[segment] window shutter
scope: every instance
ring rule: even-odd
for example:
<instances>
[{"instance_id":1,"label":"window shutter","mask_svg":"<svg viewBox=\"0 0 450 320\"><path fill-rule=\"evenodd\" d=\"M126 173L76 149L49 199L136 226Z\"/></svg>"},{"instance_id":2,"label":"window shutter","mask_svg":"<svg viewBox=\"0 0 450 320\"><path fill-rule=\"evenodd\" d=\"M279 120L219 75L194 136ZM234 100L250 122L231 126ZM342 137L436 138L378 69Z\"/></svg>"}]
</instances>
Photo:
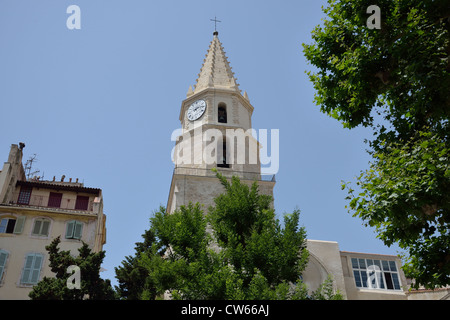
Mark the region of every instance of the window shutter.
<instances>
[{"instance_id":1,"label":"window shutter","mask_svg":"<svg viewBox=\"0 0 450 320\"><path fill-rule=\"evenodd\" d=\"M9 219L3 218L5 219L1 219L0 222L0 233L5 233L6 231L8 220Z\"/></svg>"},{"instance_id":2,"label":"window shutter","mask_svg":"<svg viewBox=\"0 0 450 320\"><path fill-rule=\"evenodd\" d=\"M69 239L73 238L74 228L75 221L70 221L67 223L66 230L66 234L65 238L68 239Z\"/></svg>"},{"instance_id":3,"label":"window shutter","mask_svg":"<svg viewBox=\"0 0 450 320\"><path fill-rule=\"evenodd\" d=\"M35 284L38 282L42 265L43 257L43 255L38 253L27 254L24 268L22 274L21 283L24 284Z\"/></svg>"},{"instance_id":4,"label":"window shutter","mask_svg":"<svg viewBox=\"0 0 450 320\"><path fill-rule=\"evenodd\" d=\"M0 250L0 282L1 280L3 275L4 269L5 271L6 262L8 257L8 253L6 251Z\"/></svg>"},{"instance_id":5,"label":"window shutter","mask_svg":"<svg viewBox=\"0 0 450 320\"><path fill-rule=\"evenodd\" d=\"M41 227L42 221L40 220L35 220L35 221L32 233L34 235L39 235Z\"/></svg>"},{"instance_id":6,"label":"window shutter","mask_svg":"<svg viewBox=\"0 0 450 320\"><path fill-rule=\"evenodd\" d=\"M34 258L34 254L28 254L26 257L25 264L22 273L21 283L24 284L25 284L29 283L29 279L31 274L33 263Z\"/></svg>"},{"instance_id":7,"label":"window shutter","mask_svg":"<svg viewBox=\"0 0 450 320\"><path fill-rule=\"evenodd\" d=\"M36 219L35 222L32 233L33 235L42 236L48 236L49 232L50 221L47 219Z\"/></svg>"},{"instance_id":8,"label":"window shutter","mask_svg":"<svg viewBox=\"0 0 450 320\"><path fill-rule=\"evenodd\" d=\"M50 192L50 194L48 202L48 207L60 208L62 197L63 194L62 193L58 193Z\"/></svg>"},{"instance_id":9,"label":"window shutter","mask_svg":"<svg viewBox=\"0 0 450 320\"><path fill-rule=\"evenodd\" d=\"M85 196L82 196L78 195L76 200L75 209L78 210L87 210L88 208L89 201L89 197Z\"/></svg>"},{"instance_id":10,"label":"window shutter","mask_svg":"<svg viewBox=\"0 0 450 320\"><path fill-rule=\"evenodd\" d=\"M25 221L26 217L25 216L21 216L17 218L13 233L16 234L21 234L23 231Z\"/></svg>"},{"instance_id":11,"label":"window shutter","mask_svg":"<svg viewBox=\"0 0 450 320\"><path fill-rule=\"evenodd\" d=\"M44 220L42 225L42 229L41 230L40 235L44 236L48 236L49 232L49 229L50 221L46 220Z\"/></svg>"},{"instance_id":12,"label":"window shutter","mask_svg":"<svg viewBox=\"0 0 450 320\"><path fill-rule=\"evenodd\" d=\"M35 284L38 282L42 264L43 256L40 254L35 254L34 259L31 276L30 283Z\"/></svg>"},{"instance_id":13,"label":"window shutter","mask_svg":"<svg viewBox=\"0 0 450 320\"><path fill-rule=\"evenodd\" d=\"M82 233L83 223L79 222L75 222L74 229L74 231L73 238L77 239L81 239Z\"/></svg>"}]
</instances>

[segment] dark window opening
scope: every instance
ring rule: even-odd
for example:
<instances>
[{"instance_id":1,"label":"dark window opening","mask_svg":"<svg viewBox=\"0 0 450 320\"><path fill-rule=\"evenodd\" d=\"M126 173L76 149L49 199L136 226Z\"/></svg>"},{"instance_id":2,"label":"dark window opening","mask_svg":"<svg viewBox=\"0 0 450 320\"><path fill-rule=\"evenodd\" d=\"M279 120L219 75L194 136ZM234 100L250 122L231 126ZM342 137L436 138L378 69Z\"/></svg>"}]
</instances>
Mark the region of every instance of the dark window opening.
<instances>
[{"instance_id":1,"label":"dark window opening","mask_svg":"<svg viewBox=\"0 0 450 320\"><path fill-rule=\"evenodd\" d=\"M56 193L50 192L49 200L48 203L48 207L52 207L59 208L61 204L62 196L62 194L60 193Z\"/></svg>"},{"instance_id":2,"label":"dark window opening","mask_svg":"<svg viewBox=\"0 0 450 320\"><path fill-rule=\"evenodd\" d=\"M28 205L30 201L32 189L31 187L22 186L20 191L17 203L20 204Z\"/></svg>"},{"instance_id":3,"label":"dark window opening","mask_svg":"<svg viewBox=\"0 0 450 320\"><path fill-rule=\"evenodd\" d=\"M221 123L227 123L227 118L226 105L223 103L219 103L218 110L218 122Z\"/></svg>"},{"instance_id":4,"label":"dark window opening","mask_svg":"<svg viewBox=\"0 0 450 320\"><path fill-rule=\"evenodd\" d=\"M217 167L218 166L219 167L225 168L229 168L230 166L227 162L227 156L226 143L224 140L223 144L222 161L218 161Z\"/></svg>"},{"instance_id":5,"label":"dark window opening","mask_svg":"<svg viewBox=\"0 0 450 320\"><path fill-rule=\"evenodd\" d=\"M386 282L387 289L394 289L392 278L390 273L386 272L384 274Z\"/></svg>"},{"instance_id":6,"label":"dark window opening","mask_svg":"<svg viewBox=\"0 0 450 320\"><path fill-rule=\"evenodd\" d=\"M88 196L80 196L78 195L76 200L75 209L78 210L88 210L89 198Z\"/></svg>"},{"instance_id":7,"label":"dark window opening","mask_svg":"<svg viewBox=\"0 0 450 320\"><path fill-rule=\"evenodd\" d=\"M15 219L5 218L0 221L0 233L7 233L11 234L14 232L14 228L16 223L16 220Z\"/></svg>"}]
</instances>

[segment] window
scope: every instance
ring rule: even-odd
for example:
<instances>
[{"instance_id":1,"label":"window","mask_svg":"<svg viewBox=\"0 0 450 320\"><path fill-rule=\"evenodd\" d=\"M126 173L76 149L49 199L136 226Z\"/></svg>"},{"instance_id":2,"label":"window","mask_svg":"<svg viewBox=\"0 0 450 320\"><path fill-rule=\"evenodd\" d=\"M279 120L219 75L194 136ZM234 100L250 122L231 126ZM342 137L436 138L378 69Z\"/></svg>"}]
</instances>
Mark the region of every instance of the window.
<instances>
[{"instance_id":1,"label":"window","mask_svg":"<svg viewBox=\"0 0 450 320\"><path fill-rule=\"evenodd\" d=\"M31 187L23 186L22 186L20 191L17 203L20 204L28 205L30 201L32 189Z\"/></svg>"},{"instance_id":2,"label":"window","mask_svg":"<svg viewBox=\"0 0 450 320\"><path fill-rule=\"evenodd\" d=\"M9 233L20 234L23 230L24 223L25 221L25 217L23 216L16 219L17 218L2 218L0 221L0 233Z\"/></svg>"},{"instance_id":3,"label":"window","mask_svg":"<svg viewBox=\"0 0 450 320\"><path fill-rule=\"evenodd\" d=\"M8 252L4 251L5 250L0 250L0 284L6 267L6 264L8 256Z\"/></svg>"},{"instance_id":4,"label":"window","mask_svg":"<svg viewBox=\"0 0 450 320\"><path fill-rule=\"evenodd\" d=\"M227 114L226 107L225 103L220 102L218 106L218 122L221 123L227 123Z\"/></svg>"},{"instance_id":5,"label":"window","mask_svg":"<svg viewBox=\"0 0 450 320\"><path fill-rule=\"evenodd\" d=\"M75 209L78 210L87 210L88 208L89 201L89 197L87 196L80 196L78 195L76 200Z\"/></svg>"},{"instance_id":6,"label":"window","mask_svg":"<svg viewBox=\"0 0 450 320\"><path fill-rule=\"evenodd\" d=\"M63 194L59 193L50 192L49 200L48 203L48 207L52 207L59 208L61 204L62 196L62 195Z\"/></svg>"},{"instance_id":7,"label":"window","mask_svg":"<svg viewBox=\"0 0 450 320\"><path fill-rule=\"evenodd\" d=\"M0 220L0 233L13 233L16 222L16 219L12 218L4 218Z\"/></svg>"},{"instance_id":8,"label":"window","mask_svg":"<svg viewBox=\"0 0 450 320\"><path fill-rule=\"evenodd\" d=\"M219 160L217 164L218 167L227 168L231 167L230 166L227 162L227 154L226 141L223 141L222 159L221 161Z\"/></svg>"},{"instance_id":9,"label":"window","mask_svg":"<svg viewBox=\"0 0 450 320\"><path fill-rule=\"evenodd\" d=\"M32 285L36 284L39 280L40 273L42 265L43 257L43 255L39 253L31 253L26 256L24 267L22 271L21 280L21 284L26 285Z\"/></svg>"},{"instance_id":10,"label":"window","mask_svg":"<svg viewBox=\"0 0 450 320\"><path fill-rule=\"evenodd\" d=\"M395 261L379 260L369 259L351 258L353 273L355 279L355 283L358 288L378 289L397 290L401 290L400 281L398 272Z\"/></svg>"},{"instance_id":11,"label":"window","mask_svg":"<svg viewBox=\"0 0 450 320\"><path fill-rule=\"evenodd\" d=\"M34 223L34 226L32 230L32 235L37 236L48 236L49 232L50 220L46 219L36 219Z\"/></svg>"},{"instance_id":12,"label":"window","mask_svg":"<svg viewBox=\"0 0 450 320\"><path fill-rule=\"evenodd\" d=\"M66 234L65 238L68 239L81 239L82 233L83 223L78 221L73 220L68 222L66 228Z\"/></svg>"}]
</instances>

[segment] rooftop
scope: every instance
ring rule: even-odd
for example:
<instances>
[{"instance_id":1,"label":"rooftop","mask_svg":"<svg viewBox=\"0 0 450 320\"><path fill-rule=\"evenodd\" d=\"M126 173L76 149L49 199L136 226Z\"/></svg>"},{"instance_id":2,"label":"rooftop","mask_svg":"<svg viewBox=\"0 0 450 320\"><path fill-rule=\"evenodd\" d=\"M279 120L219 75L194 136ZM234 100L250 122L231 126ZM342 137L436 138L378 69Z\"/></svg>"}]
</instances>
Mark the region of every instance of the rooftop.
<instances>
[{"instance_id":1,"label":"rooftop","mask_svg":"<svg viewBox=\"0 0 450 320\"><path fill-rule=\"evenodd\" d=\"M22 181L18 180L16 184L18 186L25 186L37 188L43 188L56 190L61 191L67 191L80 192L94 194L99 194L102 190L98 188L94 188L84 187L83 183L76 182L50 181L30 180L26 181Z\"/></svg>"}]
</instances>

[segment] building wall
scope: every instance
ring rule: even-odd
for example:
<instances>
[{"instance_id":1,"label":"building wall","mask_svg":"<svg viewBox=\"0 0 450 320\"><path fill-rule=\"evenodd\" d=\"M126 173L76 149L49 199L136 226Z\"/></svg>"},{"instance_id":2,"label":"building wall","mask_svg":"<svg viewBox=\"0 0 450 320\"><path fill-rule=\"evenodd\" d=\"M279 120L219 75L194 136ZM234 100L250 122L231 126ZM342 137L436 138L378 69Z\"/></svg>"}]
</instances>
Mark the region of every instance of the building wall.
<instances>
[{"instance_id":1,"label":"building wall","mask_svg":"<svg viewBox=\"0 0 450 320\"><path fill-rule=\"evenodd\" d=\"M190 201L194 203L198 202L203 205L204 212L206 213L209 206L214 205L214 198L225 192L225 190L218 178L211 174L207 176L187 174L190 172L183 169L183 174L181 173L173 175L167 208L168 212L171 213L182 205L188 205ZM259 189L261 193L273 196L274 181L258 181ZM246 180L242 179L241 182L251 185L254 180ZM229 175L237 173L230 170Z\"/></svg>"},{"instance_id":2,"label":"building wall","mask_svg":"<svg viewBox=\"0 0 450 320\"><path fill-rule=\"evenodd\" d=\"M42 271L39 278L40 281L44 276L51 277L53 275L48 266L49 262L49 257L45 247L51 243L56 237L61 236L60 250L70 250L74 255L78 255L78 249L82 245L81 240L89 244L92 248L95 242L95 237L97 226L97 220L93 217L86 217L78 215L63 215L56 213L52 213L37 211L17 211L14 213L2 210L0 213L0 219L7 216L12 217L26 216L23 232L20 234L12 234L0 233L0 249L4 250L9 253L7 261L0 285L0 299L28 299L28 294L31 290L31 287L27 285L21 285L20 281L26 255L30 253L41 253L44 258ZM80 240L72 239L66 239L65 234L67 222L72 220L76 220L83 223L82 236ZM51 221L49 232L49 236L37 236L32 234L32 229L37 218L45 218Z\"/></svg>"},{"instance_id":3,"label":"building wall","mask_svg":"<svg viewBox=\"0 0 450 320\"><path fill-rule=\"evenodd\" d=\"M12 233L0 232L0 251L7 254L7 258L0 280L0 300L12 299L17 300L29 299L28 295L32 288L32 285L20 283L25 264L27 255L37 252L43 256L42 266L37 280L42 280L45 276L50 277L54 276L49 267L49 255L45 247L51 243L58 235L61 240L59 247L61 251L70 251L74 255L78 255L78 250L82 245L82 241L88 244L95 253L101 251L106 239L106 229L105 225L106 217L103 212L103 204L101 190L95 194L91 192L85 192L81 183L66 183L47 181L34 181L29 204L23 205L17 203L21 187L16 183L24 180L22 163L19 161L7 162L0 173L0 191L3 191L3 200L0 204L0 221L5 218L16 219L16 225L20 219L25 219L22 230L17 229ZM68 222L75 220L83 225L80 239L66 239L66 233ZM47 234L42 236L33 234L33 229L38 219L45 219L50 222ZM50 192L63 193L60 208L47 208ZM89 196L88 210L75 210L76 195ZM22 151L13 145L9 158L21 159Z\"/></svg>"},{"instance_id":4,"label":"building wall","mask_svg":"<svg viewBox=\"0 0 450 320\"><path fill-rule=\"evenodd\" d=\"M346 291L340 258L340 253L338 243L331 241L307 240L307 250L309 251L310 257L308 264L302 275L304 281L308 286L310 292L317 290L320 285L326 280L329 275L331 276L334 283L334 289L339 291L346 297Z\"/></svg>"},{"instance_id":5,"label":"building wall","mask_svg":"<svg viewBox=\"0 0 450 320\"><path fill-rule=\"evenodd\" d=\"M15 187L17 180L25 180L25 174L22 162L23 153L17 144L12 144L10 150L8 160L4 164L2 170L0 173L0 203L7 203L11 200L13 191Z\"/></svg>"},{"instance_id":6,"label":"building wall","mask_svg":"<svg viewBox=\"0 0 450 320\"><path fill-rule=\"evenodd\" d=\"M431 291L432 290L421 290L414 292L409 292L409 284L401 268L401 261L398 256L390 255L370 254L364 253L340 251L337 242L329 241L307 240L307 248L310 254L310 259L306 268L302 275L303 280L308 286L310 293L316 290L330 274L334 282L334 289L339 290L346 300L399 300L428 299L432 300L441 299L448 299L450 296L448 289ZM393 285L393 283L387 284L385 277L391 278L394 272L398 278L398 283L399 287L390 289L388 287ZM362 272L369 276L365 280L363 286L363 281L356 281L355 276L355 272L360 274ZM384 268L381 261L387 262L387 264L395 262L393 270L392 267ZM376 266L374 261L379 261L381 268L374 273L370 270L375 270ZM365 263L364 269L360 269L359 258ZM357 259L358 267L354 268L354 260L351 259ZM373 288L367 280L375 282ZM384 288L377 287L382 281ZM384 276L386 272L390 276ZM369 269L369 262L372 266ZM373 280L377 277L378 280Z\"/></svg>"},{"instance_id":7,"label":"building wall","mask_svg":"<svg viewBox=\"0 0 450 320\"><path fill-rule=\"evenodd\" d=\"M432 290L425 290L427 289L419 290L412 290L408 292L407 293L408 300L450 300L450 287L446 287L448 288L443 288Z\"/></svg>"}]
</instances>

